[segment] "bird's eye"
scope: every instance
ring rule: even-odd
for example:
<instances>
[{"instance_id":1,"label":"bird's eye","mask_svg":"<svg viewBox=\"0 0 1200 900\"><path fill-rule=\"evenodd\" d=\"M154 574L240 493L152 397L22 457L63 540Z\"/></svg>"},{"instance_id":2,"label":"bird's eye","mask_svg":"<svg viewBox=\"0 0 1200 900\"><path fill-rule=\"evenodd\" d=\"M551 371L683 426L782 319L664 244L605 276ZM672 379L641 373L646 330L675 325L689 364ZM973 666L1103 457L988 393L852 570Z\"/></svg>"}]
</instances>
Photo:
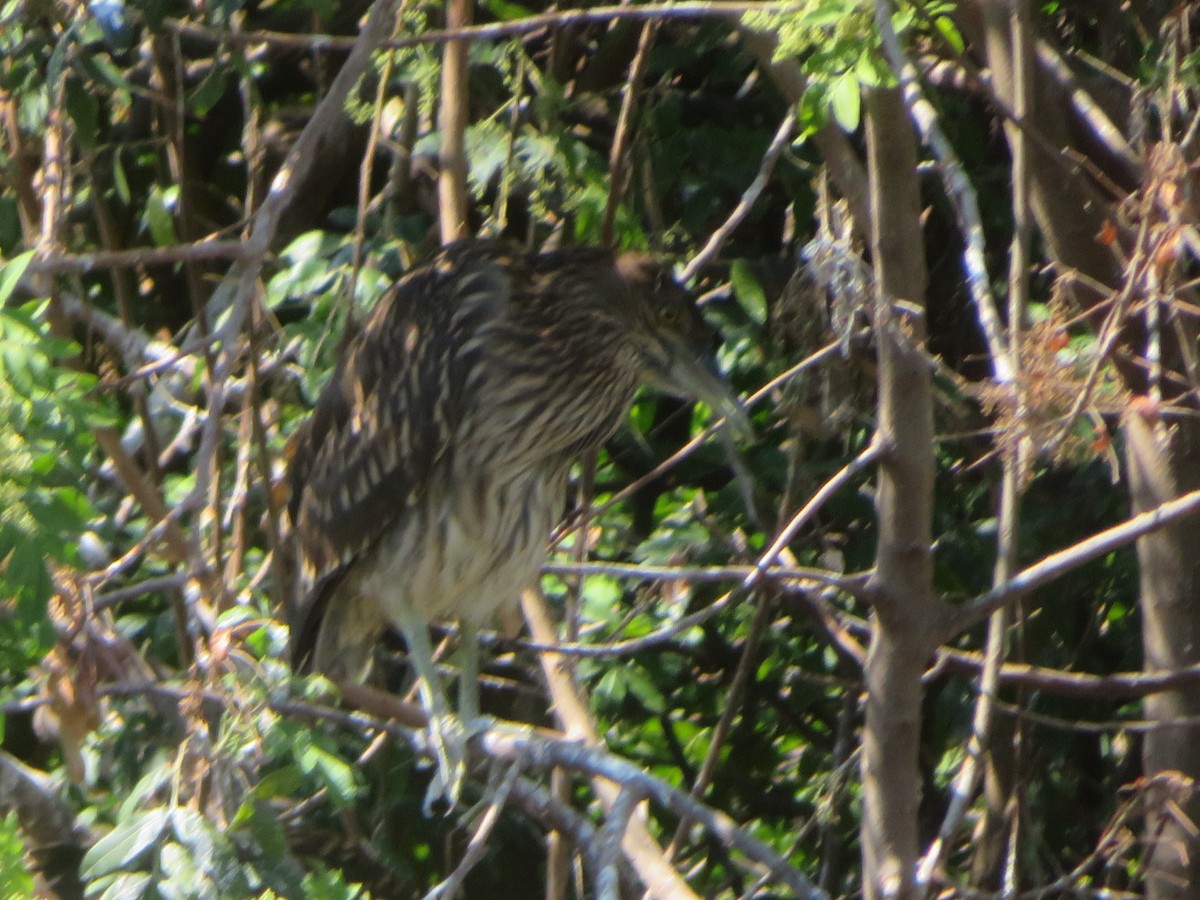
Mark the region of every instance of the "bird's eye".
<instances>
[{"instance_id":1,"label":"bird's eye","mask_svg":"<svg viewBox=\"0 0 1200 900\"><path fill-rule=\"evenodd\" d=\"M677 307L671 306L664 306L659 309L658 314L659 323L664 326L671 327L678 326L682 320L682 312Z\"/></svg>"}]
</instances>

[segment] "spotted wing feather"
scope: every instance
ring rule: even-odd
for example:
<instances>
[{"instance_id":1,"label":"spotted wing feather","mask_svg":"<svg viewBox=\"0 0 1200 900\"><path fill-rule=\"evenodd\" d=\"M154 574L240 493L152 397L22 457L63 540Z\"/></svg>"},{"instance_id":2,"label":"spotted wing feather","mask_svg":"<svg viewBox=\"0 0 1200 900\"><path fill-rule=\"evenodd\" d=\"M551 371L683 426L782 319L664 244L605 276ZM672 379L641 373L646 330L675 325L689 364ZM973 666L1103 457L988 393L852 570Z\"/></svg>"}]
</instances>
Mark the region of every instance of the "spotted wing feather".
<instances>
[{"instance_id":1,"label":"spotted wing feather","mask_svg":"<svg viewBox=\"0 0 1200 900\"><path fill-rule=\"evenodd\" d=\"M476 244L448 248L404 278L380 301L362 329L346 347L311 416L298 433L289 470L290 512L304 568L304 582L314 592L307 602L310 606L346 568L422 497L434 469L451 444L463 414L465 386L482 345L476 338L505 311L511 295L512 260L501 245Z\"/></svg>"}]
</instances>

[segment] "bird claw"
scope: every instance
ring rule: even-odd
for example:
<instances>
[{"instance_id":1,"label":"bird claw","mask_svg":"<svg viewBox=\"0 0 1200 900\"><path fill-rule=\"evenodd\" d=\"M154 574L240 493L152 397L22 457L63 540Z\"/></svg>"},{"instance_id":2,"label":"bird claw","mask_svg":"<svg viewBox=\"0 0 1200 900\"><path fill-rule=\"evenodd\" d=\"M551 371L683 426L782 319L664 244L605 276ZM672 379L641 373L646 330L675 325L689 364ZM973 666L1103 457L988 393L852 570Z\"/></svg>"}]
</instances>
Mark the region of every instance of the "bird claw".
<instances>
[{"instance_id":1,"label":"bird claw","mask_svg":"<svg viewBox=\"0 0 1200 900\"><path fill-rule=\"evenodd\" d=\"M427 734L436 765L436 771L426 793L422 809L426 817L432 816L433 804L440 798L444 798L451 810L457 805L466 770L467 743L473 733L455 713L444 713L431 716L428 723Z\"/></svg>"},{"instance_id":2,"label":"bird claw","mask_svg":"<svg viewBox=\"0 0 1200 900\"><path fill-rule=\"evenodd\" d=\"M477 716L467 722L455 713L444 713L430 717L427 728L427 736L436 766L434 776L426 792L422 809L426 817L431 817L434 803L444 798L450 810L457 806L466 771L467 745L470 740L486 731L496 723L491 716Z\"/></svg>"}]
</instances>

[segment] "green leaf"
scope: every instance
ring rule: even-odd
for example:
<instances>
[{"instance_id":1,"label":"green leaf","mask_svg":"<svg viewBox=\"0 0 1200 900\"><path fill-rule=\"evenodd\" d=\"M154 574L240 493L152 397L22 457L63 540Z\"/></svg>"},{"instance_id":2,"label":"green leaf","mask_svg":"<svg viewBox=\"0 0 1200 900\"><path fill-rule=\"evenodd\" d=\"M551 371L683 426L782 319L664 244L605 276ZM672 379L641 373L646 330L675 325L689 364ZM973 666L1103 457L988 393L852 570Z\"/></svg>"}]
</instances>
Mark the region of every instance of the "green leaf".
<instances>
[{"instance_id":1,"label":"green leaf","mask_svg":"<svg viewBox=\"0 0 1200 900\"><path fill-rule=\"evenodd\" d=\"M335 870L322 869L316 872L309 873L304 880L303 884L305 900L370 900L370 894L358 884L347 884L342 873Z\"/></svg>"},{"instance_id":2,"label":"green leaf","mask_svg":"<svg viewBox=\"0 0 1200 900\"><path fill-rule=\"evenodd\" d=\"M357 791L353 769L345 762L327 750L313 743L301 740L296 751L296 762L301 771L309 775L315 775L329 791L336 805L346 808L353 800Z\"/></svg>"},{"instance_id":3,"label":"green leaf","mask_svg":"<svg viewBox=\"0 0 1200 900\"><path fill-rule=\"evenodd\" d=\"M172 186L164 189L156 185L151 188L146 204L143 221L148 230L155 245L162 247L175 245L177 241L175 229L174 216L172 211L178 198L179 186Z\"/></svg>"},{"instance_id":4,"label":"green leaf","mask_svg":"<svg viewBox=\"0 0 1200 900\"><path fill-rule=\"evenodd\" d=\"M594 693L597 698L613 705L621 703L625 698L628 688L627 670L622 667L613 667L604 673L594 689Z\"/></svg>"},{"instance_id":5,"label":"green leaf","mask_svg":"<svg viewBox=\"0 0 1200 900\"><path fill-rule=\"evenodd\" d=\"M219 64L211 67L209 71L187 98L187 104L194 115L202 117L207 114L225 93L229 79L229 72L227 68Z\"/></svg>"},{"instance_id":6,"label":"green leaf","mask_svg":"<svg viewBox=\"0 0 1200 900\"><path fill-rule=\"evenodd\" d=\"M731 269L732 284L735 296L739 303L753 321L760 325L765 324L767 317L767 307L765 294L759 281L746 261L739 259L734 262Z\"/></svg>"},{"instance_id":7,"label":"green leaf","mask_svg":"<svg viewBox=\"0 0 1200 900\"><path fill-rule=\"evenodd\" d=\"M185 808L175 808L171 818L174 833L179 842L190 850L190 855L195 865L210 872L215 866L215 841L216 833L212 825L197 811Z\"/></svg>"},{"instance_id":8,"label":"green leaf","mask_svg":"<svg viewBox=\"0 0 1200 900\"><path fill-rule=\"evenodd\" d=\"M280 254L281 258L293 264L315 258L326 259L331 256L342 246L343 242L335 236L320 230L312 230L302 234L293 240Z\"/></svg>"},{"instance_id":9,"label":"green leaf","mask_svg":"<svg viewBox=\"0 0 1200 900\"><path fill-rule=\"evenodd\" d=\"M92 878L120 870L129 866L148 848L159 840L168 823L170 810L162 806L137 814L128 821L120 824L94 844L86 853L81 864L81 870L85 877Z\"/></svg>"},{"instance_id":10,"label":"green leaf","mask_svg":"<svg viewBox=\"0 0 1200 900\"><path fill-rule=\"evenodd\" d=\"M76 61L77 68L85 77L106 83L124 104L129 102L130 87L129 82L122 70L115 65L110 57L102 53L89 53L79 57Z\"/></svg>"},{"instance_id":11,"label":"green leaf","mask_svg":"<svg viewBox=\"0 0 1200 900\"><path fill-rule=\"evenodd\" d=\"M827 90L829 86L819 81L811 81L802 96L797 108L798 122L800 126L798 141L813 134L821 128L828 119L829 107Z\"/></svg>"},{"instance_id":12,"label":"green leaf","mask_svg":"<svg viewBox=\"0 0 1200 900\"><path fill-rule=\"evenodd\" d=\"M122 799L122 803L116 815L120 819L130 818L136 814L137 807L145 802L157 791L164 786L171 776L171 768L163 754L158 754L145 760L144 774Z\"/></svg>"},{"instance_id":13,"label":"green leaf","mask_svg":"<svg viewBox=\"0 0 1200 900\"><path fill-rule=\"evenodd\" d=\"M498 20L504 22L517 20L529 17L532 13L528 8L508 0L482 0L482 5Z\"/></svg>"},{"instance_id":14,"label":"green leaf","mask_svg":"<svg viewBox=\"0 0 1200 900\"><path fill-rule=\"evenodd\" d=\"M254 789L254 795L264 800L291 796L300 788L302 782L302 775L296 766L287 765L262 777Z\"/></svg>"},{"instance_id":15,"label":"green leaf","mask_svg":"<svg viewBox=\"0 0 1200 900\"><path fill-rule=\"evenodd\" d=\"M663 712L666 708L666 701L664 696L655 684L653 680L641 666L635 665L630 665L625 668L627 679L628 691L635 697L651 712L657 715Z\"/></svg>"},{"instance_id":16,"label":"green leaf","mask_svg":"<svg viewBox=\"0 0 1200 900\"><path fill-rule=\"evenodd\" d=\"M21 898L34 896L34 882L25 860L25 849L18 818L14 811L0 819L0 898ZM0 715L0 726L4 718ZM2 728L0 728L0 739L2 739Z\"/></svg>"},{"instance_id":17,"label":"green leaf","mask_svg":"<svg viewBox=\"0 0 1200 900\"><path fill-rule=\"evenodd\" d=\"M0 306L6 305L34 255L34 251L30 250L6 262L0 270Z\"/></svg>"},{"instance_id":18,"label":"green leaf","mask_svg":"<svg viewBox=\"0 0 1200 900\"><path fill-rule=\"evenodd\" d=\"M174 842L167 842L159 851L159 868L161 875L156 884L156 888L165 900L215 900L218 896L216 887L204 873L203 869L185 848Z\"/></svg>"},{"instance_id":19,"label":"green leaf","mask_svg":"<svg viewBox=\"0 0 1200 900\"><path fill-rule=\"evenodd\" d=\"M949 16L938 16L933 19L933 24L936 29L956 53L963 53L965 45L963 38L952 20Z\"/></svg>"},{"instance_id":20,"label":"green leaf","mask_svg":"<svg viewBox=\"0 0 1200 900\"><path fill-rule=\"evenodd\" d=\"M65 85L64 94L65 107L75 126L75 135L84 149L90 151L95 149L99 134L99 101L93 92L79 78L68 78Z\"/></svg>"},{"instance_id":21,"label":"green leaf","mask_svg":"<svg viewBox=\"0 0 1200 900\"><path fill-rule=\"evenodd\" d=\"M860 121L861 90L857 76L852 72L846 72L834 81L830 91L830 105L835 120L842 129L848 133L856 130Z\"/></svg>"},{"instance_id":22,"label":"green leaf","mask_svg":"<svg viewBox=\"0 0 1200 900\"><path fill-rule=\"evenodd\" d=\"M131 194L129 185L123 164L121 160L121 151L118 147L113 154L113 176L114 188L118 197L125 205L129 205L131 201Z\"/></svg>"},{"instance_id":23,"label":"green leaf","mask_svg":"<svg viewBox=\"0 0 1200 900\"><path fill-rule=\"evenodd\" d=\"M119 875L110 882L108 886L100 896L99 900L131 900L145 896L151 885L151 876L146 873L139 872Z\"/></svg>"},{"instance_id":24,"label":"green leaf","mask_svg":"<svg viewBox=\"0 0 1200 900\"><path fill-rule=\"evenodd\" d=\"M243 821L266 860L277 861L285 859L288 850L287 837L276 816L263 806L256 803L250 813ZM286 877L292 876L293 872L280 873Z\"/></svg>"}]
</instances>

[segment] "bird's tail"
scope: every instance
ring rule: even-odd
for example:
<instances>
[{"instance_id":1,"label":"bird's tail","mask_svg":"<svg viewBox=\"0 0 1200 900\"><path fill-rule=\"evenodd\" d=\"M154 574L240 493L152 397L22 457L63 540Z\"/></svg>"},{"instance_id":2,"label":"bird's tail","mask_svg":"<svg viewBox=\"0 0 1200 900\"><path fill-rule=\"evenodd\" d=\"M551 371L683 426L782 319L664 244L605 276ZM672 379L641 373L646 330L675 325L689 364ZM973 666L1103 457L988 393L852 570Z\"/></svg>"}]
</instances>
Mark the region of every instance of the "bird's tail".
<instances>
[{"instance_id":1,"label":"bird's tail","mask_svg":"<svg viewBox=\"0 0 1200 900\"><path fill-rule=\"evenodd\" d=\"M334 680L363 681L370 670L375 650L386 624L377 605L366 601L354 588L353 579L348 576L347 567L341 567L320 578L313 586L304 600L289 618L291 632L290 651L292 667L298 673L318 672Z\"/></svg>"}]
</instances>

